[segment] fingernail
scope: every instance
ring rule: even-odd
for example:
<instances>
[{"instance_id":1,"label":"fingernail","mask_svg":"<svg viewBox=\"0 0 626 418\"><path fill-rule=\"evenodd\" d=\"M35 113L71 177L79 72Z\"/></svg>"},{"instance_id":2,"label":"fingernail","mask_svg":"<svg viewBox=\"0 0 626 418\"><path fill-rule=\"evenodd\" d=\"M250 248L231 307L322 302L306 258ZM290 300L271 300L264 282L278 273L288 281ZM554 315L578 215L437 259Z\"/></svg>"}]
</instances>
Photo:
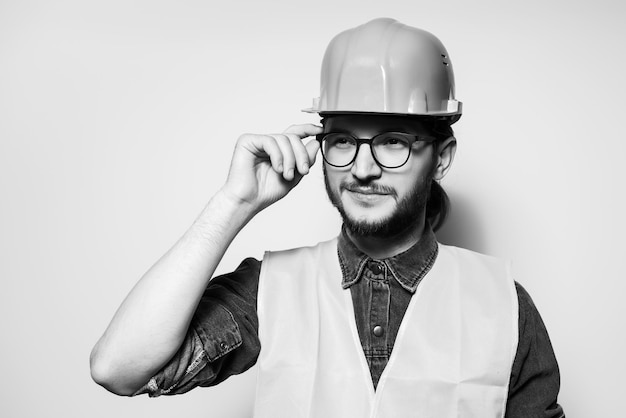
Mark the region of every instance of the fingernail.
<instances>
[{"instance_id":1,"label":"fingernail","mask_svg":"<svg viewBox=\"0 0 626 418\"><path fill-rule=\"evenodd\" d=\"M305 162L305 163L302 164L302 170L303 174L304 174L308 173L309 169L309 164Z\"/></svg>"},{"instance_id":2,"label":"fingernail","mask_svg":"<svg viewBox=\"0 0 626 418\"><path fill-rule=\"evenodd\" d=\"M279 164L277 168L278 172L282 172L283 170L283 165L281 164Z\"/></svg>"},{"instance_id":3,"label":"fingernail","mask_svg":"<svg viewBox=\"0 0 626 418\"><path fill-rule=\"evenodd\" d=\"M294 174L294 170L293 169L289 169L286 174L286 178L291 179L293 179Z\"/></svg>"}]
</instances>

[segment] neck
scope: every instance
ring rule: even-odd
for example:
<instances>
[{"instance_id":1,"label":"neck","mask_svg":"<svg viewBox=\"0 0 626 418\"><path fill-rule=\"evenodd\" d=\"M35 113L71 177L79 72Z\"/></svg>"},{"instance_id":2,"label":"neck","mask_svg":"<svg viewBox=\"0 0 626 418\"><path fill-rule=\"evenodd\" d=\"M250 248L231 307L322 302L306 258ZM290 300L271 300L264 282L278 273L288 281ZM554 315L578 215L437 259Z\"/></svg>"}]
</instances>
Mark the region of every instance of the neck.
<instances>
[{"instance_id":1,"label":"neck","mask_svg":"<svg viewBox=\"0 0 626 418\"><path fill-rule=\"evenodd\" d=\"M424 232L425 224L424 216L422 216L419 221L394 235L388 236L377 236L371 235L367 236L355 234L349 230L346 231L348 236L357 248L370 257L374 259L383 259L391 257L401 253L407 250L417 243L421 238Z\"/></svg>"}]
</instances>

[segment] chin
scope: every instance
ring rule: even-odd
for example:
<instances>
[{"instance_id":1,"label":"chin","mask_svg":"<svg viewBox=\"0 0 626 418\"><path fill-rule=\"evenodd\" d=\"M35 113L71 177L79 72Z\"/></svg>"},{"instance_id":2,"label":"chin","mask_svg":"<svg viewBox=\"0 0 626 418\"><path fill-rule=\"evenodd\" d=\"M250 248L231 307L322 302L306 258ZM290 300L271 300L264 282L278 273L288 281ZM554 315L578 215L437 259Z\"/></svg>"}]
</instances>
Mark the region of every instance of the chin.
<instances>
[{"instance_id":1,"label":"chin","mask_svg":"<svg viewBox=\"0 0 626 418\"><path fill-rule=\"evenodd\" d=\"M333 203L340 213L347 229L355 235L372 237L385 238L396 236L416 226L422 216L425 209L425 199L421 199L422 195L414 194L398 202L394 199L388 200L371 205L353 201L349 198L337 199Z\"/></svg>"},{"instance_id":2,"label":"chin","mask_svg":"<svg viewBox=\"0 0 626 418\"><path fill-rule=\"evenodd\" d=\"M395 235L398 231L399 226L394 217L394 212L385 211L370 209L352 210L342 207L340 211L344 224L349 231L358 236L370 236L385 237Z\"/></svg>"},{"instance_id":3,"label":"chin","mask_svg":"<svg viewBox=\"0 0 626 418\"><path fill-rule=\"evenodd\" d=\"M368 222L377 223L389 218L397 211L397 203L394 198L388 197L383 200L368 202L354 200L350 197L343 194L341 201L341 206L344 210L347 216L358 222Z\"/></svg>"},{"instance_id":4,"label":"chin","mask_svg":"<svg viewBox=\"0 0 626 418\"><path fill-rule=\"evenodd\" d=\"M383 198L356 196L352 196L344 191L334 190L330 187L327 175L325 177L325 185L329 199L339 212L347 229L356 235L376 237L389 237L396 236L419 225L420 221L423 222L429 188L420 187L425 183L417 183L411 193L398 200L394 197L388 196Z\"/></svg>"}]
</instances>

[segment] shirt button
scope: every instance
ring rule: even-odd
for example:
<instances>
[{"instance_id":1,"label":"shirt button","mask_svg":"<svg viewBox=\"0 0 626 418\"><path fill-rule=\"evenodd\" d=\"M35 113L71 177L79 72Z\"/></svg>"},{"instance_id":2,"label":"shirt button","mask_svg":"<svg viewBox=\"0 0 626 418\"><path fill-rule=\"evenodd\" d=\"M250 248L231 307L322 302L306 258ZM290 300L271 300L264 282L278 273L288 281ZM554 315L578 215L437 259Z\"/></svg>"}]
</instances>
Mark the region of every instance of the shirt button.
<instances>
[{"instance_id":1,"label":"shirt button","mask_svg":"<svg viewBox=\"0 0 626 418\"><path fill-rule=\"evenodd\" d=\"M370 264L370 269L373 274L377 275L381 274L383 270L381 265L379 263L373 262L371 263Z\"/></svg>"},{"instance_id":2,"label":"shirt button","mask_svg":"<svg viewBox=\"0 0 626 418\"><path fill-rule=\"evenodd\" d=\"M226 350L228 347L227 343L225 342L220 342L219 346L222 351Z\"/></svg>"},{"instance_id":3,"label":"shirt button","mask_svg":"<svg viewBox=\"0 0 626 418\"><path fill-rule=\"evenodd\" d=\"M373 333L376 337L380 337L384 334L384 330L382 326L381 326L378 325L373 328Z\"/></svg>"}]
</instances>

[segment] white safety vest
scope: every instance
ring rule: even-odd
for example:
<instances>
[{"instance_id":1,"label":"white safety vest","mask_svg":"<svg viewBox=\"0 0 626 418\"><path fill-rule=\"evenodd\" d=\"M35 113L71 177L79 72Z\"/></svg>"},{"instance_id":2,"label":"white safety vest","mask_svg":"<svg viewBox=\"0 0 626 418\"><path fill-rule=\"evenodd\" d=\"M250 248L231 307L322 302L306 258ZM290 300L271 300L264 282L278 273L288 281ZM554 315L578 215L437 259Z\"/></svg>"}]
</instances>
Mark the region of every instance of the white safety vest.
<instances>
[{"instance_id":1,"label":"white safety vest","mask_svg":"<svg viewBox=\"0 0 626 418\"><path fill-rule=\"evenodd\" d=\"M324 418L409 417L442 418L487 418L504 416L510 375L518 341L518 312L517 295L508 264L497 259L459 248L440 245L436 261L413 295L399 329L392 353L375 391L357 331L350 290L341 288L342 276L337 253L337 238L311 247L266 254L261 267L258 296L259 333L261 344L255 413L258 418L290 418L309 417Z\"/></svg>"}]
</instances>

